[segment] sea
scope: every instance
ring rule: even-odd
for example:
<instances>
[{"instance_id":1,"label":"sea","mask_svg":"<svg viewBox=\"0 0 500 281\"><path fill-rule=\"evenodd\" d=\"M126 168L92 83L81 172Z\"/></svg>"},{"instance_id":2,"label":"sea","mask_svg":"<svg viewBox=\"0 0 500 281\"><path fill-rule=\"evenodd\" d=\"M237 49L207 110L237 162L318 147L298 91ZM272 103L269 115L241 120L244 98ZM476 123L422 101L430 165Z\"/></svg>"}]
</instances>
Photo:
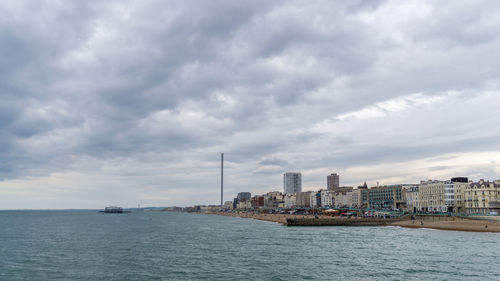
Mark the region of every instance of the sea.
<instances>
[{"instance_id":1,"label":"sea","mask_svg":"<svg viewBox=\"0 0 500 281\"><path fill-rule=\"evenodd\" d=\"M488 233L477 233L423 229L408 229L397 227L289 227L270 222L224 216L165 212L135 212L124 214L106 214L91 210L78 211L0 211L0 280L235 280L500 280L500 234Z\"/></svg>"}]
</instances>

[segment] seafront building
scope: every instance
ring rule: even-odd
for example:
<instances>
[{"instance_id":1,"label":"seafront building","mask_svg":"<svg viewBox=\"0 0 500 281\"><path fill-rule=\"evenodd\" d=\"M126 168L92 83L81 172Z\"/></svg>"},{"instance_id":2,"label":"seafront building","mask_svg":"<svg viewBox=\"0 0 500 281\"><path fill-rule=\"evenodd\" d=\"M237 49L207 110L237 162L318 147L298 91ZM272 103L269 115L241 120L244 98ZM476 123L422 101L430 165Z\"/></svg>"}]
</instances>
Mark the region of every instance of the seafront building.
<instances>
[{"instance_id":1,"label":"seafront building","mask_svg":"<svg viewBox=\"0 0 500 281\"><path fill-rule=\"evenodd\" d=\"M481 180L478 182L471 182L464 190L464 195L465 207L466 213L471 214L500 214L500 181L495 181L493 182Z\"/></svg>"},{"instance_id":2,"label":"seafront building","mask_svg":"<svg viewBox=\"0 0 500 281\"><path fill-rule=\"evenodd\" d=\"M248 201L244 201L240 202L237 203L237 209L251 209L252 207L251 201L249 199Z\"/></svg>"},{"instance_id":3,"label":"seafront building","mask_svg":"<svg viewBox=\"0 0 500 281\"><path fill-rule=\"evenodd\" d=\"M427 212L447 212L447 207L445 204L445 190L443 181L433 180L429 180L427 181L421 181L419 188L418 197L419 195L420 211Z\"/></svg>"},{"instance_id":4,"label":"seafront building","mask_svg":"<svg viewBox=\"0 0 500 281\"><path fill-rule=\"evenodd\" d=\"M317 197L317 193L313 191L309 194L310 196L310 202L309 207L312 208L317 208L319 206L318 203Z\"/></svg>"},{"instance_id":5,"label":"seafront building","mask_svg":"<svg viewBox=\"0 0 500 281\"><path fill-rule=\"evenodd\" d=\"M301 173L292 172L288 172L283 175L283 181L284 193L285 195L298 193L302 191L302 186Z\"/></svg>"},{"instance_id":6,"label":"seafront building","mask_svg":"<svg viewBox=\"0 0 500 281\"><path fill-rule=\"evenodd\" d=\"M296 193L296 206L299 207L310 207L311 203L311 194L314 192L312 191L309 191L305 192L300 192Z\"/></svg>"},{"instance_id":7,"label":"seafront building","mask_svg":"<svg viewBox=\"0 0 500 281\"><path fill-rule=\"evenodd\" d=\"M241 192L237 194L237 197L238 201L249 201L251 198L251 193L249 192Z\"/></svg>"},{"instance_id":8,"label":"seafront building","mask_svg":"<svg viewBox=\"0 0 500 281\"><path fill-rule=\"evenodd\" d=\"M454 203L452 211L458 213L466 212L465 211L465 191L466 189L469 185L469 181L467 177L456 177L449 180L453 183L454 197Z\"/></svg>"},{"instance_id":9,"label":"seafront building","mask_svg":"<svg viewBox=\"0 0 500 281\"><path fill-rule=\"evenodd\" d=\"M296 194L289 194L284 196L284 207L287 208L294 208L297 204L296 198Z\"/></svg>"},{"instance_id":10,"label":"seafront building","mask_svg":"<svg viewBox=\"0 0 500 281\"><path fill-rule=\"evenodd\" d=\"M246 206L245 202L249 202L250 205L251 193L249 192L241 192L239 193L238 193L236 198L233 199L233 209L238 209L240 205L241 206ZM240 204L241 203L243 204Z\"/></svg>"},{"instance_id":11,"label":"seafront building","mask_svg":"<svg viewBox=\"0 0 500 281\"><path fill-rule=\"evenodd\" d=\"M361 208L386 209L397 209L401 210L404 209L406 202L405 195L405 191L401 185L389 185L385 186L379 186L361 190Z\"/></svg>"},{"instance_id":12,"label":"seafront building","mask_svg":"<svg viewBox=\"0 0 500 281\"><path fill-rule=\"evenodd\" d=\"M407 210L414 213L420 210L419 199L419 186L417 183L416 185L410 186L405 188L406 198L406 210Z\"/></svg>"},{"instance_id":13,"label":"seafront building","mask_svg":"<svg viewBox=\"0 0 500 281\"><path fill-rule=\"evenodd\" d=\"M333 192L329 190L322 189L321 191L320 189L320 196L321 204L320 202L321 207L334 207L333 200Z\"/></svg>"},{"instance_id":14,"label":"seafront building","mask_svg":"<svg viewBox=\"0 0 500 281\"><path fill-rule=\"evenodd\" d=\"M363 186L358 186L358 188L357 189L353 189L351 195L352 193L352 207L355 208L361 208L362 206L362 197L361 193L363 189L364 190L368 189L366 182L365 182Z\"/></svg>"},{"instance_id":15,"label":"seafront building","mask_svg":"<svg viewBox=\"0 0 500 281\"><path fill-rule=\"evenodd\" d=\"M317 191L319 192L312 191L310 194L310 207L313 208L321 207L321 191Z\"/></svg>"},{"instance_id":16,"label":"seafront building","mask_svg":"<svg viewBox=\"0 0 500 281\"><path fill-rule=\"evenodd\" d=\"M362 206L362 198L361 194L362 190L367 190L368 188L368 187L365 181L364 184L362 186L358 186L357 189L351 189L353 190L349 192L352 198L351 201L351 207L354 208L361 208Z\"/></svg>"},{"instance_id":17,"label":"seafront building","mask_svg":"<svg viewBox=\"0 0 500 281\"><path fill-rule=\"evenodd\" d=\"M266 208L283 208L285 207L284 202L284 196L281 192L277 191L271 191L273 192L268 192L268 193L264 195L265 201L265 203L264 204Z\"/></svg>"},{"instance_id":18,"label":"seafront building","mask_svg":"<svg viewBox=\"0 0 500 281\"><path fill-rule=\"evenodd\" d=\"M301 192L301 173L284 173L284 193L277 191L269 192L263 195L258 195L251 197L251 192L240 192L234 200L225 202L223 208L227 210L234 209L265 209L316 208L340 208L405 210L411 212L438 212L480 214L500 213L500 180L494 181L483 181L475 182L469 181L467 177L456 177L446 181L432 180L422 181L418 184L404 184L377 186L368 188L366 182L355 189L350 186L335 186L337 174L331 174L330 189L320 189L316 191ZM219 208L216 204L210 207L204 206L200 210Z\"/></svg>"},{"instance_id":19,"label":"seafront building","mask_svg":"<svg viewBox=\"0 0 500 281\"><path fill-rule=\"evenodd\" d=\"M469 186L468 178L462 177L457 177L446 181L430 180L421 182L418 189L418 194L416 199L418 202L417 211L430 212L451 212L460 213L464 212L465 207L463 198L465 189Z\"/></svg>"},{"instance_id":20,"label":"seafront building","mask_svg":"<svg viewBox=\"0 0 500 281\"><path fill-rule=\"evenodd\" d=\"M252 208L261 208L265 206L265 197L261 195L257 195L253 197L252 197L250 201Z\"/></svg>"},{"instance_id":21,"label":"seafront building","mask_svg":"<svg viewBox=\"0 0 500 281\"><path fill-rule=\"evenodd\" d=\"M338 208L348 208L352 207L352 191L348 192L342 193L335 193L334 197L335 207Z\"/></svg>"},{"instance_id":22,"label":"seafront building","mask_svg":"<svg viewBox=\"0 0 500 281\"><path fill-rule=\"evenodd\" d=\"M339 174L333 173L327 176L327 189L331 191L338 191L338 189L340 186Z\"/></svg>"},{"instance_id":23,"label":"seafront building","mask_svg":"<svg viewBox=\"0 0 500 281\"><path fill-rule=\"evenodd\" d=\"M224 205L224 209L230 210L233 209L234 205L233 207L233 202L231 201L225 201Z\"/></svg>"}]
</instances>

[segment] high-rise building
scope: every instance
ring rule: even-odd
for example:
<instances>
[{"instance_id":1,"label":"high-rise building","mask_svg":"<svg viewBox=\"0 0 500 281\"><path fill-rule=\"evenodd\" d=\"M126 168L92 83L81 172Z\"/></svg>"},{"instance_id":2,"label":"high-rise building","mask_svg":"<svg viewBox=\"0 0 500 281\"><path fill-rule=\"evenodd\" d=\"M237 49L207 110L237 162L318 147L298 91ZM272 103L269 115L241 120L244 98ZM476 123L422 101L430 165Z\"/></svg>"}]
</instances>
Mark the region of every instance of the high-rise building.
<instances>
[{"instance_id":1,"label":"high-rise building","mask_svg":"<svg viewBox=\"0 0 500 281\"><path fill-rule=\"evenodd\" d=\"M251 197L251 193L249 192L240 192L239 194L238 192L237 198L239 202L248 201L250 201Z\"/></svg>"},{"instance_id":2,"label":"high-rise building","mask_svg":"<svg viewBox=\"0 0 500 281\"><path fill-rule=\"evenodd\" d=\"M294 194L300 192L302 187L301 182L301 173L289 172L284 174L284 194Z\"/></svg>"},{"instance_id":3,"label":"high-rise building","mask_svg":"<svg viewBox=\"0 0 500 281\"><path fill-rule=\"evenodd\" d=\"M333 174L327 176L327 188L328 190L337 191L340 185L339 184L339 175L335 173L331 173Z\"/></svg>"}]
</instances>

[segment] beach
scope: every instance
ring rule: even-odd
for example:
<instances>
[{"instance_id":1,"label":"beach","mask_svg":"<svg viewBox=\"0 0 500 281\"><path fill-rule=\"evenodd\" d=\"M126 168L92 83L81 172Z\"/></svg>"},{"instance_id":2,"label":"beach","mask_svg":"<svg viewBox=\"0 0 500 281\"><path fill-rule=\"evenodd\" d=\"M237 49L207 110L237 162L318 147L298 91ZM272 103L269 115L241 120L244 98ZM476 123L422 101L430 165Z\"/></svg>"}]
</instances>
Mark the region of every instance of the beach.
<instances>
[{"instance_id":1,"label":"beach","mask_svg":"<svg viewBox=\"0 0 500 281\"><path fill-rule=\"evenodd\" d=\"M410 228L426 228L442 230L464 231L473 232L500 232L500 224L498 221L480 220L472 220L462 219L464 220L446 221L439 221L413 220L415 221L409 220L395 222L390 225L394 226L398 226Z\"/></svg>"},{"instance_id":2,"label":"beach","mask_svg":"<svg viewBox=\"0 0 500 281\"><path fill-rule=\"evenodd\" d=\"M464 231L473 232L500 232L500 222L489 220L456 219L450 220L439 220L426 219L422 220L405 220L389 223L388 226L397 226L409 228L426 228L442 230ZM309 219L314 218L314 215L302 215L280 214L265 214L241 212L239 213L209 212L205 214L219 215L253 219L274 222L286 225L287 223L287 219L302 219L300 218ZM346 217L317 216L319 219L340 220L348 220Z\"/></svg>"},{"instance_id":3,"label":"beach","mask_svg":"<svg viewBox=\"0 0 500 281\"><path fill-rule=\"evenodd\" d=\"M237 217L244 218L254 219L266 221L274 222L287 225L286 224L286 220L290 218L312 218L315 216L309 215L303 215L281 214L261 214L242 212L236 213L214 212L208 212L205 214L210 214L217 215ZM327 218L327 216L318 216L322 218Z\"/></svg>"}]
</instances>

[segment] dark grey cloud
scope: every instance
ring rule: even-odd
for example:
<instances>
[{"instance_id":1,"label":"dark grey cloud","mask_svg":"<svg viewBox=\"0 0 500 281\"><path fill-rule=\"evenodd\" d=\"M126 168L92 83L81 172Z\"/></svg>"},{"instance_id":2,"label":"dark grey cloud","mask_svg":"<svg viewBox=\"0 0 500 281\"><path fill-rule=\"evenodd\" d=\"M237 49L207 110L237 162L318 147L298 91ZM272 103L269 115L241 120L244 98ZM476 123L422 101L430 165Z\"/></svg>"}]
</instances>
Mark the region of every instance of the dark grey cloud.
<instances>
[{"instance_id":1,"label":"dark grey cloud","mask_svg":"<svg viewBox=\"0 0 500 281\"><path fill-rule=\"evenodd\" d=\"M305 187L321 185L327 173L338 170L346 173L345 181L354 184L375 178L377 172L389 179L383 165L427 159L431 168L412 167L424 175L396 170L391 180L415 180L438 172L448 175L462 155L489 152L496 158L498 133L494 129L499 122L494 113L499 105L496 54L499 47L497 4L472 5L467 1L457 1L443 9L440 3L421 1L318 1L182 1L32 2L0 3L0 65L0 191L9 202L22 202L15 192L36 195L45 190L51 199L38 206L46 208L58 200L82 207L99 206L116 195L125 204L142 200L156 205L209 203L217 199L218 159L220 152L226 152L228 192L264 190L281 185L281 173L290 170L303 170ZM484 166L471 166L456 172L471 171L476 177ZM105 198L92 204L92 194L101 191ZM495 174L492 168L485 175Z\"/></svg>"}]
</instances>

